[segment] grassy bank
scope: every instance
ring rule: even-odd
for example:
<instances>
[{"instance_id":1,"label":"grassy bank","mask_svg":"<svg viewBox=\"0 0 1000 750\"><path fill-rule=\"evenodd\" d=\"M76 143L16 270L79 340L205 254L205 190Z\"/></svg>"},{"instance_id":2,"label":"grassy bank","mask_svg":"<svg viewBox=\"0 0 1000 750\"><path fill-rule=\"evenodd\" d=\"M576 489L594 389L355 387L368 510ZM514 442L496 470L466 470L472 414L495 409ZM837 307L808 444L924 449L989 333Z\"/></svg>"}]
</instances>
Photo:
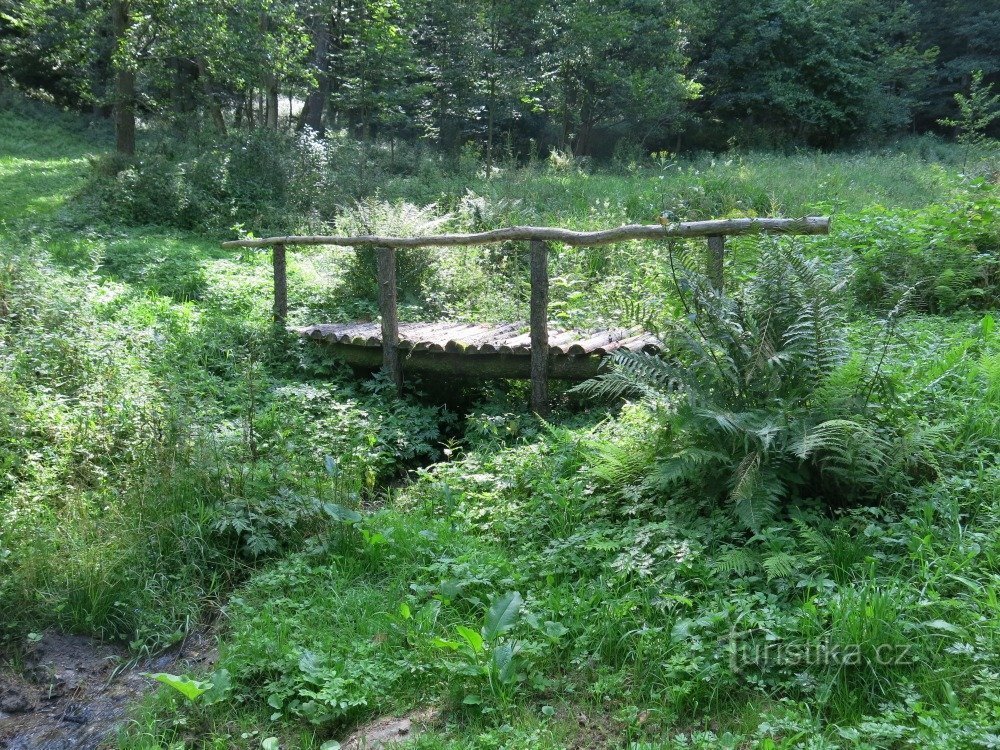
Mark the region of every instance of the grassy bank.
<instances>
[{"instance_id":1,"label":"grassy bank","mask_svg":"<svg viewBox=\"0 0 1000 750\"><path fill-rule=\"evenodd\" d=\"M855 370L836 370L843 381L878 368L871 429L907 466L876 502L826 504L815 492L750 532L710 484L650 485L685 428L644 399L601 401L560 394L551 424L526 414L522 385L467 389L449 404L427 383L397 401L382 380L358 381L318 352L270 329L267 258L221 252L216 236L177 227L127 226L95 216L88 161L107 147L107 132L21 106L0 113L0 399L0 589L3 643L12 648L29 632L51 627L127 640L139 651L169 645L205 616L216 618L221 650L212 698L189 702L168 688L142 708L120 742L129 748L187 744L256 747L273 735L283 747L318 747L373 717L434 705L442 718L413 748L704 747L991 747L997 743L998 595L1000 348L993 318L997 186L961 177L962 153L924 141L893 154L770 155L659 161L601 171L565 164L512 168L487 183L472 166L414 165L424 173L381 174L373 184L381 198L437 208L409 208L404 230L452 213L450 225L469 229L530 222L592 228L651 218L666 208L686 218L745 213L834 213L834 235L802 244L804 254L860 267L843 298ZM662 325L680 308L663 246L630 243L598 251L556 248L553 307L560 321L580 326L651 312ZM523 248L415 257L404 315L500 319L523 314L526 295ZM369 314L361 258L317 249L293 257L291 299L297 322ZM763 246L750 238L732 243L731 284L756 277ZM399 213L376 202L350 206L375 189L344 193L340 225ZM919 280L888 338L880 320L910 282Z\"/></svg>"}]
</instances>

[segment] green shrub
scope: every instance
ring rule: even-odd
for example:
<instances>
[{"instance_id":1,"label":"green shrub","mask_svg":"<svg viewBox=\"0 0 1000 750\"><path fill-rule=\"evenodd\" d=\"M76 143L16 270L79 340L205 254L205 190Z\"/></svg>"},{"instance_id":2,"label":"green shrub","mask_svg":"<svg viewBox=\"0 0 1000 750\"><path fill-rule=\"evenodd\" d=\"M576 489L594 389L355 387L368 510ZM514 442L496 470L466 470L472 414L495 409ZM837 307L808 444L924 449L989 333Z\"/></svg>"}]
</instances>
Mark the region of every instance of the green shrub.
<instances>
[{"instance_id":1,"label":"green shrub","mask_svg":"<svg viewBox=\"0 0 1000 750\"><path fill-rule=\"evenodd\" d=\"M611 371L580 387L582 392L606 396L641 395L662 415L663 450L644 481L647 493L698 494L717 503L728 502L746 526L757 530L770 521L781 506L806 498L817 498L836 506L862 498L875 499L900 479L891 465L893 431L880 424L872 404L872 394L884 391L880 372L870 372L851 354L845 337L844 287L847 280L841 271L804 256L801 250L773 241L761 244L755 277L732 296L719 295L702 275L685 271L679 288L687 314L664 331L667 357L626 352L615 355ZM636 454L620 457L625 466L636 464Z\"/></svg>"},{"instance_id":2,"label":"green shrub","mask_svg":"<svg viewBox=\"0 0 1000 750\"><path fill-rule=\"evenodd\" d=\"M952 200L917 210L889 210L881 206L872 207L855 216L838 220L834 243L848 247L854 254L857 270L851 286L860 302L876 307L891 308L906 290L912 289L912 301L920 308L932 313L944 313L964 307L993 308L1000 302L1000 199L994 186L980 179L956 194Z\"/></svg>"},{"instance_id":3,"label":"green shrub","mask_svg":"<svg viewBox=\"0 0 1000 750\"><path fill-rule=\"evenodd\" d=\"M418 206L403 201L389 203L372 198L363 200L342 211L336 222L337 233L347 236L368 235L399 236L419 236L442 231L454 218L449 215L439 215L436 205ZM396 256L397 290L402 303L421 304L438 283L438 254L433 248L397 249ZM377 302L378 296L377 265L376 250L370 247L357 247L344 275L345 293L349 299Z\"/></svg>"},{"instance_id":4,"label":"green shrub","mask_svg":"<svg viewBox=\"0 0 1000 750\"><path fill-rule=\"evenodd\" d=\"M321 226L332 217L337 197L328 164L331 146L307 134L296 136L268 129L238 131L214 141L196 135L183 142L167 135L143 144L139 157L130 161L113 155L94 162L91 182L85 193L94 198L104 219L135 225L162 225L222 234L240 226L257 234L299 231Z\"/></svg>"}]
</instances>

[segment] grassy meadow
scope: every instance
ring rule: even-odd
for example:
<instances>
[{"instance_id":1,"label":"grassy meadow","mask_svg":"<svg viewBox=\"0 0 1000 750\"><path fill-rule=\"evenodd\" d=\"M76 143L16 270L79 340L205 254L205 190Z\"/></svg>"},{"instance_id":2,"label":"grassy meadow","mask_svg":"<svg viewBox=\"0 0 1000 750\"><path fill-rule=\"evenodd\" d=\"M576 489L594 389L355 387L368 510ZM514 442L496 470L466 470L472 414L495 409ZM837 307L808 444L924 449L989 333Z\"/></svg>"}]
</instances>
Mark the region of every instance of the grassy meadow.
<instances>
[{"instance_id":1,"label":"grassy meadow","mask_svg":"<svg viewBox=\"0 0 1000 750\"><path fill-rule=\"evenodd\" d=\"M11 100L0 112L0 617L0 647L13 655L28 634L50 628L124 641L139 655L177 644L191 628L210 627L220 641L215 672L190 676L217 686L194 701L167 687L140 705L119 739L122 748L181 747L330 748L371 718L434 706L440 718L406 746L423 750L471 748L1000 748L1000 342L994 315L1000 295L1000 200L995 156L929 139L913 139L876 152L656 156L600 166L564 160L503 166L487 181L476 159L331 146L306 198L249 199L265 178L236 181L234 159L154 161L118 172L108 170L109 133L82 119ZM621 370L630 387L557 392L548 422L528 413L526 384L410 384L402 400L380 376L361 381L323 352L271 327L268 257L220 250L219 240L276 229L472 230L531 223L590 229L651 220L666 209L684 220L726 216L831 214L834 231L823 239L732 239L727 284L745 292L747 313L707 296L686 298L673 283L670 261L696 266L698 246L630 242L604 248L554 248L551 309L558 324L586 327L634 319L671 331L691 320L756 337L769 300L815 304L814 328L841 347L832 366L809 364L810 351L791 348L770 381L755 358L732 378L709 371L687 390L727 409L686 405L657 373ZM524 246L406 254L401 262L404 319L523 320L529 294ZM366 317L376 312L366 258L349 250L297 250L289 264L293 323ZM777 506L747 522L743 499L750 481ZM783 451L745 448L764 434L788 434ZM817 424L843 430L822 455ZM712 339L715 356L730 352L730 339ZM791 257L796 281L776 277ZM702 373L705 357L691 355L689 372ZM801 281L803 299L781 296ZM736 456L757 461L753 476Z\"/></svg>"}]
</instances>

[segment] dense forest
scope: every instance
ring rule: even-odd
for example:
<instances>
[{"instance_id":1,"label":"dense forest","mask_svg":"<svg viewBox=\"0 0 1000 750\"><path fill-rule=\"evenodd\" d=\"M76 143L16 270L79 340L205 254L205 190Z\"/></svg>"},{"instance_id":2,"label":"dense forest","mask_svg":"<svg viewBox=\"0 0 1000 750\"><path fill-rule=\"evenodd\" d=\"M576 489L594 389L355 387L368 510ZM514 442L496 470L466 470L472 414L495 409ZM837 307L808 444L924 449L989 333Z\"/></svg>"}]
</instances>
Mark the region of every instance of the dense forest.
<instances>
[{"instance_id":1,"label":"dense forest","mask_svg":"<svg viewBox=\"0 0 1000 750\"><path fill-rule=\"evenodd\" d=\"M345 130L360 139L419 140L450 150L471 146L490 165L495 158L545 155L553 148L584 157L704 148L810 145L824 147L885 142L902 133L951 130L940 121L956 116L953 94L968 91L975 70L994 83L1000 75L1000 9L992 2L909 0L852 0L737 2L681 0L457 0L297 2L235 0L223 3L124 0L114 3L54 0L6 1L0 8L0 76L59 105L104 116L119 110L119 148L132 151L132 117L182 128L278 127L281 117L293 117L295 129Z\"/></svg>"},{"instance_id":2,"label":"dense forest","mask_svg":"<svg viewBox=\"0 0 1000 750\"><path fill-rule=\"evenodd\" d=\"M980 750L1000 747L1000 11L995 0L559 0L224 0L0 0L0 748L341 750ZM485 326L510 338L475 370L416 368L418 359L479 357L468 336ZM451 331L435 352L384 338L394 319L411 331ZM318 325L349 331L367 366L316 333ZM685 236L679 230L715 219L743 234ZM445 244L439 235L493 233L489 244ZM760 233L763 225L823 230L795 235ZM597 341L608 348L571 355L569 343ZM572 379L556 370L571 359L588 371Z\"/></svg>"}]
</instances>

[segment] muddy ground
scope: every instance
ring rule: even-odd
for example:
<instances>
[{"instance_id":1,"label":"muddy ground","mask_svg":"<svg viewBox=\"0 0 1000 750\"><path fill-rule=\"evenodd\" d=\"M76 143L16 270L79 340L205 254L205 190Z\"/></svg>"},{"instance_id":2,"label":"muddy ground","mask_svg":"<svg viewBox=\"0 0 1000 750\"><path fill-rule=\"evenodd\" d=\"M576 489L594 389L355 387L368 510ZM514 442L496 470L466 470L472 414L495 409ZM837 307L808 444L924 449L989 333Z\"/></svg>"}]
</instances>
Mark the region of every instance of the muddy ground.
<instances>
[{"instance_id":1,"label":"muddy ground","mask_svg":"<svg viewBox=\"0 0 1000 750\"><path fill-rule=\"evenodd\" d=\"M158 657L131 662L125 647L102 643L86 637L60 634L52 632L31 643L18 663L0 661L0 750L86 750L100 747L104 741L113 741L116 729L127 717L127 708L157 684L142 674L149 672L192 672L207 668L215 660L214 639L202 634L190 637L178 647Z\"/></svg>"}]
</instances>

